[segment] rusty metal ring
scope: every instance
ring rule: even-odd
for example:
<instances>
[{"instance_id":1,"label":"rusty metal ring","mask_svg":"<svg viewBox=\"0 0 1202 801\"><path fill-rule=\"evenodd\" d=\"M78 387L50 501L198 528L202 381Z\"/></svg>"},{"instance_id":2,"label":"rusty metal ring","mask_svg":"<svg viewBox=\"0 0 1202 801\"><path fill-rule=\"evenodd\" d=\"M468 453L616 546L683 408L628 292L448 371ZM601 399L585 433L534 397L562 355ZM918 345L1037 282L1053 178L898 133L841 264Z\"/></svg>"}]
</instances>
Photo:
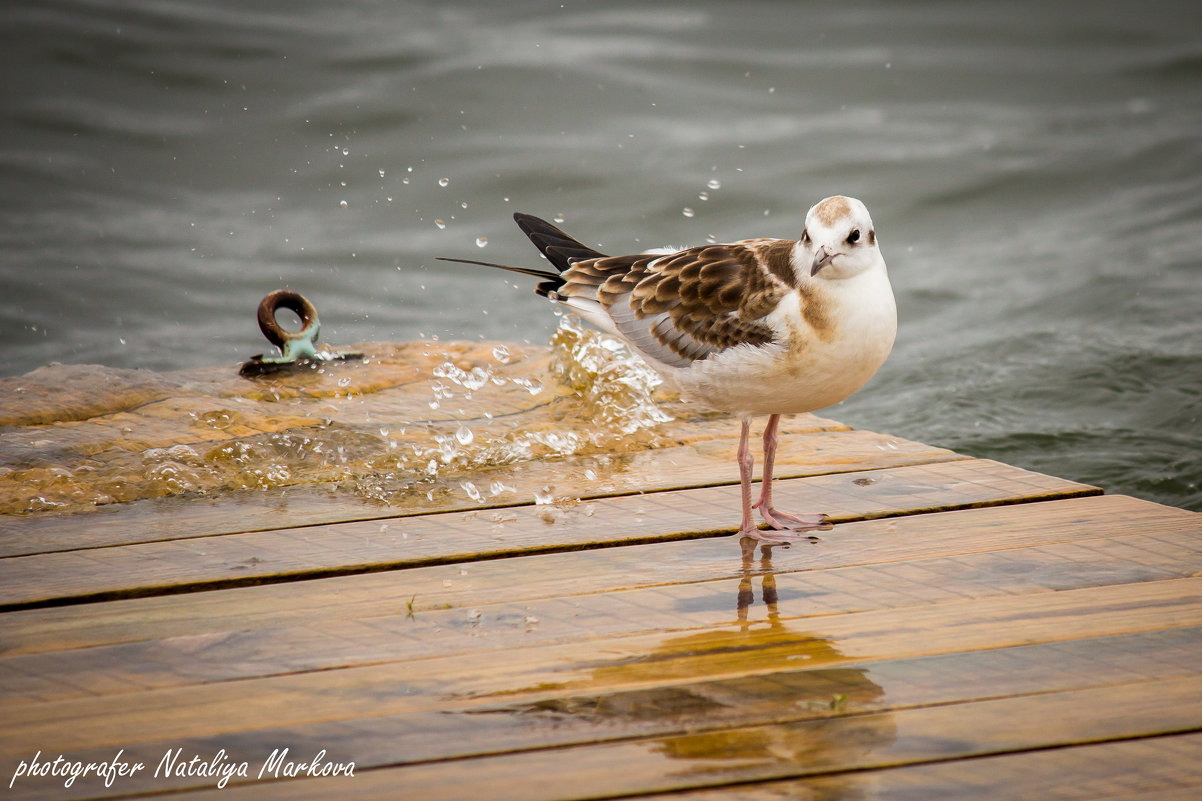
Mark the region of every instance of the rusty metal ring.
<instances>
[{"instance_id":1,"label":"rusty metal ring","mask_svg":"<svg viewBox=\"0 0 1202 801\"><path fill-rule=\"evenodd\" d=\"M316 324L318 319L316 309L312 303L299 293L289 290L275 290L264 297L258 308L257 317L259 326L263 334L269 342L283 350L287 342L307 339L316 340L316 334L309 335L310 328ZM302 326L298 332L289 332L281 327L275 317L276 311L280 308L286 308L296 313L300 318Z\"/></svg>"}]
</instances>

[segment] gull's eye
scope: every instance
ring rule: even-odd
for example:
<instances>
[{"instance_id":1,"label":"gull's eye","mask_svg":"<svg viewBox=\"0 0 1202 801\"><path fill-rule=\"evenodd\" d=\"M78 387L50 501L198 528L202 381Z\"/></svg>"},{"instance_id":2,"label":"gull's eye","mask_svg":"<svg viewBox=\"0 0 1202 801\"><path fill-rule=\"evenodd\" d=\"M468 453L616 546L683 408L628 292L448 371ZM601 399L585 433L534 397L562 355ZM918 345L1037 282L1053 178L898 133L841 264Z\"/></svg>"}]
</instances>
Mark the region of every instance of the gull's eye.
<instances>
[{"instance_id":1,"label":"gull's eye","mask_svg":"<svg viewBox=\"0 0 1202 801\"><path fill-rule=\"evenodd\" d=\"M858 242L860 238L860 230L857 228L852 230L847 238L847 242L850 244L854 244Z\"/></svg>"},{"instance_id":2,"label":"gull's eye","mask_svg":"<svg viewBox=\"0 0 1202 801\"><path fill-rule=\"evenodd\" d=\"M810 244L810 236L807 229L805 229L802 234L801 241L805 244Z\"/></svg>"}]
</instances>

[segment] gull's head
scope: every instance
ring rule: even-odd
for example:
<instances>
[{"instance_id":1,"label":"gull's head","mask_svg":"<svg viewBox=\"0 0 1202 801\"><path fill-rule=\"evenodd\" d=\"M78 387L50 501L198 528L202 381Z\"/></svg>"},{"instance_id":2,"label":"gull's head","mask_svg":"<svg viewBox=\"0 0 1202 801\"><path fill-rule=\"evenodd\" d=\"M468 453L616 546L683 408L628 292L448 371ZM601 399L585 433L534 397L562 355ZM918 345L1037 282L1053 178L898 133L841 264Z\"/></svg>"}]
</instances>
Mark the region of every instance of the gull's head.
<instances>
[{"instance_id":1,"label":"gull's head","mask_svg":"<svg viewBox=\"0 0 1202 801\"><path fill-rule=\"evenodd\" d=\"M857 199L841 196L833 196L821 200L810 209L806 217L806 225L800 240L799 258L809 275L815 278L833 280L849 278L877 267L884 268L884 263L878 247L876 233L866 206Z\"/></svg>"}]
</instances>

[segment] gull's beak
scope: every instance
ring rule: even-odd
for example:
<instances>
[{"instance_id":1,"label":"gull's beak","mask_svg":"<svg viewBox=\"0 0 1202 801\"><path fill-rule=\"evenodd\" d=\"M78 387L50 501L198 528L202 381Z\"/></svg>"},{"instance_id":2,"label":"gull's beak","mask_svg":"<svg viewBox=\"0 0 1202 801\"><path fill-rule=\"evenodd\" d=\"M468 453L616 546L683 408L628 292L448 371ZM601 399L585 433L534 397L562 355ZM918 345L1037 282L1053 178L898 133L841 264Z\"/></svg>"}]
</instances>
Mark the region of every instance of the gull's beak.
<instances>
[{"instance_id":1,"label":"gull's beak","mask_svg":"<svg viewBox=\"0 0 1202 801\"><path fill-rule=\"evenodd\" d=\"M836 254L830 252L825 245L819 247L815 254L811 269L811 276L815 275L824 267L829 264Z\"/></svg>"}]
</instances>

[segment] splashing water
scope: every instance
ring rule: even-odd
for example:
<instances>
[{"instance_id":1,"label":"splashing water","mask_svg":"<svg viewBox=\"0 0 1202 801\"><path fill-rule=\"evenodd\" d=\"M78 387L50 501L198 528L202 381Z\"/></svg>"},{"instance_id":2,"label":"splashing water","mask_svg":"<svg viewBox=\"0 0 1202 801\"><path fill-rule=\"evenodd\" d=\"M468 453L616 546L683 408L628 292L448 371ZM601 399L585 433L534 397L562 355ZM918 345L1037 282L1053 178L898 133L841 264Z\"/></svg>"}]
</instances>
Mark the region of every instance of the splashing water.
<instances>
[{"instance_id":1,"label":"splashing water","mask_svg":"<svg viewBox=\"0 0 1202 801\"><path fill-rule=\"evenodd\" d=\"M365 360L253 381L242 380L226 367L163 374L61 365L0 382L0 392L15 400L0 406L0 424L8 427L0 443L0 514L73 511L100 505L179 495L209 495L319 484L346 487L364 501L398 503L455 496L477 503L494 496L520 497L512 467L532 460L641 450L659 441L653 427L672 419L651 397L660 377L618 341L564 315L548 349L497 343L439 343L367 344Z\"/></svg>"},{"instance_id":2,"label":"splashing water","mask_svg":"<svg viewBox=\"0 0 1202 801\"><path fill-rule=\"evenodd\" d=\"M552 338L553 353L551 367L556 378L574 389L580 394L593 418L605 428L627 435L670 421L672 417L660 409L653 400L653 390L662 383L662 378L620 340L587 327L575 316L565 314Z\"/></svg>"}]
</instances>

